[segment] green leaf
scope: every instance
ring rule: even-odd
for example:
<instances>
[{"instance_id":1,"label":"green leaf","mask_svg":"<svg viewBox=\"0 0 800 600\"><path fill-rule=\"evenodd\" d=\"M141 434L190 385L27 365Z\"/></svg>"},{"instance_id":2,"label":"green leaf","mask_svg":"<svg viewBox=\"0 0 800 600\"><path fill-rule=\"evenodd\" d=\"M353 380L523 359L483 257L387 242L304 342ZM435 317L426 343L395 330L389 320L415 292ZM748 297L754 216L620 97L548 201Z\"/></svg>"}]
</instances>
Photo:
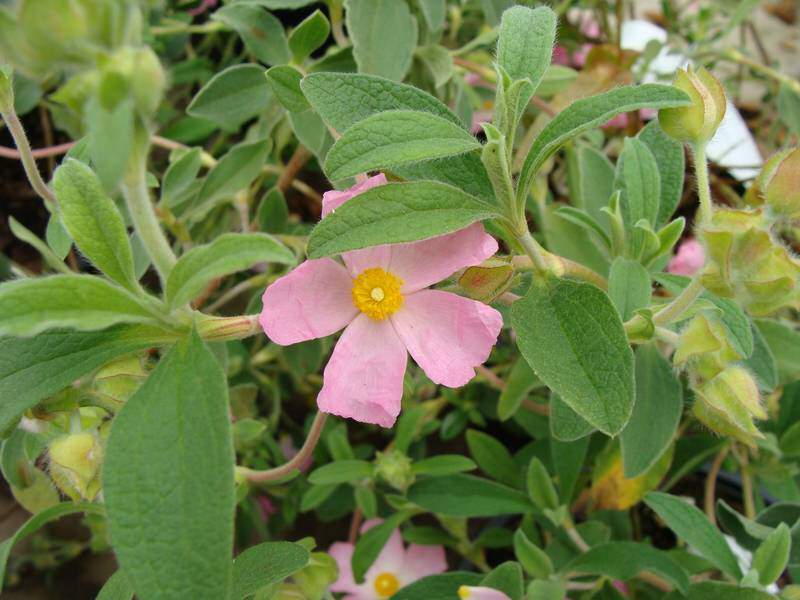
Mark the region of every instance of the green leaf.
<instances>
[{"instance_id":1,"label":"green leaf","mask_svg":"<svg viewBox=\"0 0 800 600\"><path fill-rule=\"evenodd\" d=\"M527 513L533 511L533 506L523 494L509 487L484 479L468 475L459 474L450 476L425 478L413 484L408 492L408 500L431 512L447 516L468 518L475 517L486 517L513 514Z\"/></svg>"},{"instance_id":2,"label":"green leaf","mask_svg":"<svg viewBox=\"0 0 800 600\"><path fill-rule=\"evenodd\" d=\"M585 230L597 236L603 243L607 249L611 249L612 245L611 238L600 223L586 211L566 205L557 207L555 213L557 216L583 228Z\"/></svg>"},{"instance_id":3,"label":"green leaf","mask_svg":"<svg viewBox=\"0 0 800 600\"><path fill-rule=\"evenodd\" d=\"M654 510L673 532L694 548L699 554L713 563L725 573L733 577L737 580L741 578L742 574L735 557L721 533L710 523L705 515L694 506L675 496L659 492L649 492L644 499L645 503Z\"/></svg>"},{"instance_id":4,"label":"green leaf","mask_svg":"<svg viewBox=\"0 0 800 600\"><path fill-rule=\"evenodd\" d=\"M190 598L216 600L229 597L231 586L234 504L234 455L228 411L227 382L218 361L196 334L179 342L164 356L143 385L127 402L115 418L108 441L102 475L108 515L109 535L118 560L141 600Z\"/></svg>"},{"instance_id":5,"label":"green leaf","mask_svg":"<svg viewBox=\"0 0 800 600\"><path fill-rule=\"evenodd\" d=\"M8 429L21 414L43 399L59 391L84 375L120 356L169 342L173 336L158 329L142 325L122 325L96 332L51 331L29 338L0 337L0 399L0 431Z\"/></svg>"},{"instance_id":6,"label":"green leaf","mask_svg":"<svg viewBox=\"0 0 800 600\"><path fill-rule=\"evenodd\" d=\"M767 586L775 582L784 570L789 559L789 554L791 546L791 537L790 530L786 523L781 523L758 548L753 556L752 568L758 571L758 580L761 585Z\"/></svg>"},{"instance_id":7,"label":"green leaf","mask_svg":"<svg viewBox=\"0 0 800 600\"><path fill-rule=\"evenodd\" d=\"M298 140L316 156L320 164L323 164L328 151L333 143L333 139L324 122L317 114L309 110L298 112L289 112L289 121L293 131Z\"/></svg>"},{"instance_id":8,"label":"green leaf","mask_svg":"<svg viewBox=\"0 0 800 600\"><path fill-rule=\"evenodd\" d=\"M514 551L517 558L527 573L531 576L538 579L547 579L554 571L553 563L548 555L534 543L529 540L522 529L517 529L514 535Z\"/></svg>"},{"instance_id":9,"label":"green leaf","mask_svg":"<svg viewBox=\"0 0 800 600\"><path fill-rule=\"evenodd\" d=\"M448 184L491 204L495 203L494 191L490 180L478 152L471 152L465 154L411 164L393 168L392 172L405 179L414 181L423 180L433 180Z\"/></svg>"},{"instance_id":10,"label":"green leaf","mask_svg":"<svg viewBox=\"0 0 800 600\"><path fill-rule=\"evenodd\" d=\"M433 96L417 88L380 77L360 74L319 72L308 75L300 83L301 88L316 112L337 131L342 133L354 124L375 114L390 110L410 110L430 113L461 125L459 118L446 106Z\"/></svg>"},{"instance_id":11,"label":"green leaf","mask_svg":"<svg viewBox=\"0 0 800 600\"><path fill-rule=\"evenodd\" d=\"M505 11L502 16L497 51L497 62L508 74L512 80L528 79L532 85L530 95L534 93L551 62L552 52L555 39L557 20L555 13L548 7L543 6L533 10L522 6L515 6Z\"/></svg>"},{"instance_id":12,"label":"green leaf","mask_svg":"<svg viewBox=\"0 0 800 600\"><path fill-rule=\"evenodd\" d=\"M356 582L362 582L365 574L378 556L393 532L401 523L409 517L409 513L399 512L394 514L381 523L374 526L361 536L355 546L351 560L353 577Z\"/></svg>"},{"instance_id":13,"label":"green leaf","mask_svg":"<svg viewBox=\"0 0 800 600\"><path fill-rule=\"evenodd\" d=\"M316 469L308 475L308 481L315 485L324 485L353 482L371 477L373 473L373 465L367 461L351 459L345 459L326 464Z\"/></svg>"},{"instance_id":14,"label":"green leaf","mask_svg":"<svg viewBox=\"0 0 800 600\"><path fill-rule=\"evenodd\" d=\"M255 4L235 3L220 8L212 15L212 19L222 22L238 32L243 41L246 48L260 61L269 65L279 65L288 63L290 59L290 52L282 24L275 16Z\"/></svg>"},{"instance_id":15,"label":"green leaf","mask_svg":"<svg viewBox=\"0 0 800 600\"><path fill-rule=\"evenodd\" d=\"M558 508L559 504L559 499L549 473L542 463L538 458L533 457L527 469L526 484L528 495L536 506L541 510L554 510Z\"/></svg>"},{"instance_id":16,"label":"green leaf","mask_svg":"<svg viewBox=\"0 0 800 600\"><path fill-rule=\"evenodd\" d=\"M507 378L505 387L501 392L497 407L499 419L503 421L507 420L514 415L530 392L534 388L541 383L524 359L517 359Z\"/></svg>"},{"instance_id":17,"label":"green leaf","mask_svg":"<svg viewBox=\"0 0 800 600\"><path fill-rule=\"evenodd\" d=\"M563 572L572 574L603 575L613 579L624 580L632 579L642 572L648 572L660 576L685 593L689 587L689 578L685 571L664 552L643 543L616 541L599 545L576 557L563 568Z\"/></svg>"},{"instance_id":18,"label":"green leaf","mask_svg":"<svg viewBox=\"0 0 800 600\"><path fill-rule=\"evenodd\" d=\"M443 118L429 113L403 110L392 110L373 115L353 125L332 145L325 162L325 169L331 180L337 180L373 170L465 153L480 148L480 143L461 127Z\"/></svg>"},{"instance_id":19,"label":"green leaf","mask_svg":"<svg viewBox=\"0 0 800 600\"><path fill-rule=\"evenodd\" d=\"M595 431L595 428L562 400L556 393L552 393L550 399L550 429L554 438L563 442L571 442L586 437Z\"/></svg>"},{"instance_id":20,"label":"green leaf","mask_svg":"<svg viewBox=\"0 0 800 600\"><path fill-rule=\"evenodd\" d=\"M60 260L64 260L72 247L72 240L62 222L58 212L52 212L46 226L45 237L47 243L55 254Z\"/></svg>"},{"instance_id":21,"label":"green leaf","mask_svg":"<svg viewBox=\"0 0 800 600\"><path fill-rule=\"evenodd\" d=\"M411 66L413 51L417 44L418 30L416 20L412 15L406 2L399 2L395 0L345 0L346 21L347 29L353 44L353 54L360 73L383 76L389 79L399 81L403 79Z\"/></svg>"},{"instance_id":22,"label":"green leaf","mask_svg":"<svg viewBox=\"0 0 800 600\"><path fill-rule=\"evenodd\" d=\"M648 344L639 347L635 355L636 400L631 418L620 436L625 478L633 478L646 472L666 452L673 440L681 417L683 407L682 386L671 365L654 344Z\"/></svg>"},{"instance_id":23,"label":"green leaf","mask_svg":"<svg viewBox=\"0 0 800 600\"><path fill-rule=\"evenodd\" d=\"M500 482L516 488L520 482L520 468L514 461L510 453L502 443L493 437L481 431L471 429L466 432L466 439L471 456L486 475Z\"/></svg>"},{"instance_id":24,"label":"green leaf","mask_svg":"<svg viewBox=\"0 0 800 600\"><path fill-rule=\"evenodd\" d=\"M231 600L238 600L250 596L264 587L278 583L306 566L310 557L309 551L299 544L290 542L267 542L247 549L236 557L233 563Z\"/></svg>"},{"instance_id":25,"label":"green leaf","mask_svg":"<svg viewBox=\"0 0 800 600\"><path fill-rule=\"evenodd\" d=\"M413 463L412 468L412 473L416 475L441 476L454 474L466 471L474 470L478 466L473 461L466 457L458 454L444 454L423 459Z\"/></svg>"},{"instance_id":26,"label":"green leaf","mask_svg":"<svg viewBox=\"0 0 800 600\"><path fill-rule=\"evenodd\" d=\"M444 24L447 9L446 0L417 0L417 4L428 28L432 32L438 31Z\"/></svg>"},{"instance_id":27,"label":"green leaf","mask_svg":"<svg viewBox=\"0 0 800 600\"><path fill-rule=\"evenodd\" d=\"M637 137L646 144L657 162L660 179L660 197L658 213L655 224L656 228L663 226L669 221L678 205L682 196L685 172L685 157L683 145L666 134L661 129L657 119L654 119L640 131Z\"/></svg>"},{"instance_id":28,"label":"green leaf","mask_svg":"<svg viewBox=\"0 0 800 600\"><path fill-rule=\"evenodd\" d=\"M539 377L584 419L608 435L615 435L623 429L632 411L634 400L633 357L619 315L606 294L593 285L577 281L548 279L534 282L525 297L512 305L512 325L517 334L517 343L524 357Z\"/></svg>"},{"instance_id":29,"label":"green leaf","mask_svg":"<svg viewBox=\"0 0 800 600\"><path fill-rule=\"evenodd\" d=\"M563 583L558 581L540 580L535 580L530 583L527 591L529 600L562 600L566 594L566 589Z\"/></svg>"},{"instance_id":30,"label":"green leaf","mask_svg":"<svg viewBox=\"0 0 800 600\"><path fill-rule=\"evenodd\" d=\"M165 173L162 181L160 201L168 208L172 208L185 200L184 195L196 179L202 164L202 148L192 148L171 164Z\"/></svg>"},{"instance_id":31,"label":"green leaf","mask_svg":"<svg viewBox=\"0 0 800 600\"><path fill-rule=\"evenodd\" d=\"M108 276L130 290L137 290L139 286L135 277L132 251L123 220L115 204L104 192L99 179L87 165L74 159L67 159L56 171L54 178L54 187L62 220L79 249L99 269Z\"/></svg>"},{"instance_id":32,"label":"green leaf","mask_svg":"<svg viewBox=\"0 0 800 600\"><path fill-rule=\"evenodd\" d=\"M787 322L760 318L753 321L765 340L775 359L780 384L788 384L800 378L800 332Z\"/></svg>"},{"instance_id":33,"label":"green leaf","mask_svg":"<svg viewBox=\"0 0 800 600\"><path fill-rule=\"evenodd\" d=\"M558 483L559 497L562 503L569 503L572 499L576 485L583 471L584 463L589 446L590 438L586 436L572 442L564 442L551 435L550 442L551 457Z\"/></svg>"},{"instance_id":34,"label":"green leaf","mask_svg":"<svg viewBox=\"0 0 800 600\"><path fill-rule=\"evenodd\" d=\"M428 70L432 78L435 87L440 88L448 82L454 74L452 53L446 48L436 43L416 48L415 55Z\"/></svg>"},{"instance_id":35,"label":"green leaf","mask_svg":"<svg viewBox=\"0 0 800 600\"><path fill-rule=\"evenodd\" d=\"M449 185L433 182L410 182L389 184L372 188L360 194L323 219L312 231L308 246L309 258L319 258L379 244L410 242L446 234L495 215L494 209L483 202Z\"/></svg>"},{"instance_id":36,"label":"green leaf","mask_svg":"<svg viewBox=\"0 0 800 600\"><path fill-rule=\"evenodd\" d=\"M418 600L422 599L429 600L452 600L457 597L458 589L463 585L478 586L483 577L480 573L454 571L446 573L424 577L404 587L393 596L391 600Z\"/></svg>"},{"instance_id":37,"label":"green leaf","mask_svg":"<svg viewBox=\"0 0 800 600\"><path fill-rule=\"evenodd\" d=\"M313 52L325 43L330 33L330 23L323 13L319 10L315 10L312 14L305 18L289 35L288 44L295 62L302 63Z\"/></svg>"},{"instance_id":38,"label":"green leaf","mask_svg":"<svg viewBox=\"0 0 800 600\"><path fill-rule=\"evenodd\" d=\"M660 108L683 106L689 103L688 97L682 92L670 86L655 84L645 84L637 86L629 86L617 88L605 93L575 101L548 123L536 139L527 156L520 174L517 194L520 201L527 197L530 183L546 160L553 154L567 141L583 132L601 125L617 115L622 113L649 107Z\"/></svg>"},{"instance_id":39,"label":"green leaf","mask_svg":"<svg viewBox=\"0 0 800 600\"><path fill-rule=\"evenodd\" d=\"M658 217L660 197L660 183L659 166L646 144L635 138L625 138L624 148L617 165L617 186L621 189L620 207L626 231L628 235L631 255L637 257L641 255L644 244L642 232L636 230L636 225L643 219L653 227Z\"/></svg>"},{"instance_id":40,"label":"green leaf","mask_svg":"<svg viewBox=\"0 0 800 600\"><path fill-rule=\"evenodd\" d=\"M697 583L691 585L686 595L682 594L676 591L666 596L664 600L774 600L774 596L766 592L757 589L742 587L736 585L713 581Z\"/></svg>"},{"instance_id":41,"label":"green leaf","mask_svg":"<svg viewBox=\"0 0 800 600\"><path fill-rule=\"evenodd\" d=\"M232 66L218 73L207 82L194 98L187 109L188 115L209 120L227 129L235 129L242 123L268 109L271 97L270 87L264 75L264 68L251 64L242 64Z\"/></svg>"},{"instance_id":42,"label":"green leaf","mask_svg":"<svg viewBox=\"0 0 800 600\"><path fill-rule=\"evenodd\" d=\"M636 311L649 306L651 297L651 283L648 271L637 261L622 257L617 257L611 265L608 282L609 289L608 294L619 312L622 320L626 321L633 317Z\"/></svg>"},{"instance_id":43,"label":"green leaf","mask_svg":"<svg viewBox=\"0 0 800 600\"><path fill-rule=\"evenodd\" d=\"M494 569L486 575L479 585L482 587L486 587L500 591L512 600L521 600L524 593L524 586L522 569L518 563L510 561L506 561Z\"/></svg>"},{"instance_id":44,"label":"green leaf","mask_svg":"<svg viewBox=\"0 0 800 600\"><path fill-rule=\"evenodd\" d=\"M225 154L207 176L195 203L195 210L203 213L215 205L219 200L233 196L237 192L249 186L261 171L271 147L271 141L262 139L252 142L245 142L235 146Z\"/></svg>"},{"instance_id":45,"label":"green leaf","mask_svg":"<svg viewBox=\"0 0 800 600\"><path fill-rule=\"evenodd\" d=\"M778 386L779 380L776 360L769 346L757 326L751 322L751 329L753 336L753 353L743 363L755 376L761 390L767 392L771 392Z\"/></svg>"},{"instance_id":46,"label":"green leaf","mask_svg":"<svg viewBox=\"0 0 800 600\"><path fill-rule=\"evenodd\" d=\"M106 581L95 600L132 600L134 593L133 588L123 571L118 570Z\"/></svg>"},{"instance_id":47,"label":"green leaf","mask_svg":"<svg viewBox=\"0 0 800 600\"><path fill-rule=\"evenodd\" d=\"M14 545L39 530L43 525L67 515L78 513L83 513L97 515L102 515L104 510L102 505L85 502L76 503L68 502L63 502L42 511L31 517L9 538L0 544L0 590L2 590L5 577L5 572L10 552Z\"/></svg>"},{"instance_id":48,"label":"green leaf","mask_svg":"<svg viewBox=\"0 0 800 600\"><path fill-rule=\"evenodd\" d=\"M106 107L99 97L92 97L86 103L84 111L84 121L89 142L89 150L92 161L104 189L111 191L117 187L123 176L133 144L134 128L134 106L132 98L126 98L113 108ZM127 89L121 92L127 95Z\"/></svg>"},{"instance_id":49,"label":"green leaf","mask_svg":"<svg viewBox=\"0 0 800 600\"><path fill-rule=\"evenodd\" d=\"M44 241L39 238L31 231L18 222L14 217L9 215L8 220L8 226L14 236L20 240L34 247L39 253L50 268L63 273L71 273L70 269L63 262Z\"/></svg>"},{"instance_id":50,"label":"green leaf","mask_svg":"<svg viewBox=\"0 0 800 600\"><path fill-rule=\"evenodd\" d=\"M575 205L583 209L597 222L606 224L606 219L602 215L601 209L607 206L613 191L615 174L613 166L604 153L591 146L581 144L576 153L577 176L569 179L571 196Z\"/></svg>"},{"instance_id":51,"label":"green leaf","mask_svg":"<svg viewBox=\"0 0 800 600\"><path fill-rule=\"evenodd\" d=\"M287 227L289 215L289 209L285 197L277 186L272 188L265 194L258 207L257 212L259 230L269 233L284 233Z\"/></svg>"},{"instance_id":52,"label":"green leaf","mask_svg":"<svg viewBox=\"0 0 800 600\"><path fill-rule=\"evenodd\" d=\"M10 281L0 284L0 314L4 315L0 323L0 335L31 336L49 329L68 328L86 331L102 329L118 323L131 323L153 321L154 316L150 309L144 307L135 296L97 276L60 274L50 276Z\"/></svg>"},{"instance_id":53,"label":"green leaf","mask_svg":"<svg viewBox=\"0 0 800 600\"><path fill-rule=\"evenodd\" d=\"M266 73L267 79L275 96L284 108L291 112L298 112L309 109L309 105L300 87L300 82L303 76L298 70L293 67L284 65L270 68Z\"/></svg>"},{"instance_id":54,"label":"green leaf","mask_svg":"<svg viewBox=\"0 0 800 600\"><path fill-rule=\"evenodd\" d=\"M168 304L172 307L180 306L187 303L197 296L211 280L239 271L247 269L257 263L266 262L275 262L283 264L292 264L296 261L293 253L270 235L259 233L238 234L233 232L218 236L212 243L192 248L179 259L171 271L166 283L165 293Z\"/></svg>"}]
</instances>

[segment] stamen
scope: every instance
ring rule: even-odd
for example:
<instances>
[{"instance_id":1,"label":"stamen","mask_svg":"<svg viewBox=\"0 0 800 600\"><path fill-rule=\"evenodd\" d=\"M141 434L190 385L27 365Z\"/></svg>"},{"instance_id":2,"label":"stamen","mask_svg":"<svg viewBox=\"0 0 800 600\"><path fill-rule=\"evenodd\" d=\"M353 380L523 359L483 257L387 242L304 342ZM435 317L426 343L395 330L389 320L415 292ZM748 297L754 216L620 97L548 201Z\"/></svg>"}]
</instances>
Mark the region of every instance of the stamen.
<instances>
[{"instance_id":1,"label":"stamen","mask_svg":"<svg viewBox=\"0 0 800 600\"><path fill-rule=\"evenodd\" d=\"M403 296L401 292L403 281L395 275L380 268L371 268L363 271L353 281L352 296L354 304L358 309L373 319L380 320L385 319L397 311L403 305Z\"/></svg>"}]
</instances>

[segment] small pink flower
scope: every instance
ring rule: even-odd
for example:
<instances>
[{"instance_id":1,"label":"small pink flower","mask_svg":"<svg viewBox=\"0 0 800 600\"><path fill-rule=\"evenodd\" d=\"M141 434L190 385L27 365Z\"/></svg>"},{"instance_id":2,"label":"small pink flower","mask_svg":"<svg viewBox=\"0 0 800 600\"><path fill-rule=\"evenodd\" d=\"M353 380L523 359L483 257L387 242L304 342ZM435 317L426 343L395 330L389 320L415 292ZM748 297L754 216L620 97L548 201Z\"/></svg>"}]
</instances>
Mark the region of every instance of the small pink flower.
<instances>
[{"instance_id":1,"label":"small pink flower","mask_svg":"<svg viewBox=\"0 0 800 600\"><path fill-rule=\"evenodd\" d=\"M509 596L502 592L493 588L485 587L461 586L458 591L458 597L462 600L511 600Z\"/></svg>"},{"instance_id":2,"label":"small pink flower","mask_svg":"<svg viewBox=\"0 0 800 600\"><path fill-rule=\"evenodd\" d=\"M447 566L444 549L440 546L423 546L412 544L405 548L399 530L395 530L366 574L363 584L356 584L351 569L351 561L355 545L349 543L337 542L330 547L329 552L339 566L339 577L329 590L346 594L342 600L382 600L390 597L403 587L423 577L447 571ZM361 534L381 522L377 518L364 523L361 529Z\"/></svg>"},{"instance_id":3,"label":"small pink flower","mask_svg":"<svg viewBox=\"0 0 800 600\"><path fill-rule=\"evenodd\" d=\"M286 345L330 335L345 328L323 373L323 386L317 400L321 411L387 427L393 425L400 411L404 376L409 353L433 382L450 387L462 387L475 375L474 367L487 359L502 327L502 317L496 310L482 303L443 291L425 289L465 267L478 264L498 251L497 242L477 223L457 232L417 242L373 247L343 253L344 266L330 258L308 260L266 289L259 323L267 335L277 344ZM323 218L358 193L387 182L381 173L343 192L326 192L323 197Z\"/></svg>"},{"instance_id":4,"label":"small pink flower","mask_svg":"<svg viewBox=\"0 0 800 600\"><path fill-rule=\"evenodd\" d=\"M552 58L552 62L557 65L565 66L569 66L570 62L569 52L565 46L559 44L554 47Z\"/></svg>"},{"instance_id":5,"label":"small pink flower","mask_svg":"<svg viewBox=\"0 0 800 600\"><path fill-rule=\"evenodd\" d=\"M483 132L482 123L491 122L493 115L493 110L477 110L472 113L472 120L470 130L472 134L477 134Z\"/></svg>"},{"instance_id":6,"label":"small pink flower","mask_svg":"<svg viewBox=\"0 0 800 600\"><path fill-rule=\"evenodd\" d=\"M671 273L690 276L703 266L705 262L705 253L703 247L700 242L693 238L688 238L680 245L676 254L669 262L667 270Z\"/></svg>"}]
</instances>

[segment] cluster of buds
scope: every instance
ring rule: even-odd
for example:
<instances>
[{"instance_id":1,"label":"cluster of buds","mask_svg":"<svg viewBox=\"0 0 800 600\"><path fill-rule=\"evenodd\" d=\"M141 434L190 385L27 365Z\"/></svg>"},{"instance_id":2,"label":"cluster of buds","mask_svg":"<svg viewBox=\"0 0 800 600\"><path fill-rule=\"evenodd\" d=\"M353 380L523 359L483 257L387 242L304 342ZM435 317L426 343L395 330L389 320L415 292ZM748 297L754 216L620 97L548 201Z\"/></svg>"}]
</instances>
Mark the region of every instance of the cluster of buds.
<instances>
[{"instance_id":1,"label":"cluster of buds","mask_svg":"<svg viewBox=\"0 0 800 600\"><path fill-rule=\"evenodd\" d=\"M758 316L770 314L783 307L800 307L800 289L797 282L800 277L800 262L773 235L771 223L762 207L750 210L715 209L712 218L700 233L710 263L703 277L703 285L719 296L736 298L750 314Z\"/></svg>"},{"instance_id":2,"label":"cluster of buds","mask_svg":"<svg viewBox=\"0 0 800 600\"><path fill-rule=\"evenodd\" d=\"M51 441L48 446L48 452L50 460L49 469L52 480L64 494L76 501L83 499L93 500L101 488L100 473L103 457L103 448L97 432L85 432L63 435Z\"/></svg>"},{"instance_id":3,"label":"cluster of buds","mask_svg":"<svg viewBox=\"0 0 800 600\"><path fill-rule=\"evenodd\" d=\"M683 329L673 360L677 366L686 368L696 397L692 410L696 418L710 429L721 435L726 435L750 445L763 436L754 423L752 419L765 419L767 416L762 406L759 390L751 373L736 363L744 358L735 347L725 326L714 312L704 311L695 315Z\"/></svg>"}]
</instances>

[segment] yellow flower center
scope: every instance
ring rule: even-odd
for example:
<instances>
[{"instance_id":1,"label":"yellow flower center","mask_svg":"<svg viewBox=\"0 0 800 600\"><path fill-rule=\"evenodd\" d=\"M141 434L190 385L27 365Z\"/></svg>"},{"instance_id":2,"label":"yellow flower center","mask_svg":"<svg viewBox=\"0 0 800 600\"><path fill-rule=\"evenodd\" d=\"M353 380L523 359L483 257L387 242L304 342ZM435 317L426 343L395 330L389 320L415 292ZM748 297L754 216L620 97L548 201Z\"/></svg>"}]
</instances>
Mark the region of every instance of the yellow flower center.
<instances>
[{"instance_id":1,"label":"yellow flower center","mask_svg":"<svg viewBox=\"0 0 800 600\"><path fill-rule=\"evenodd\" d=\"M467 586L461 585L458 590L458 595L461 600L465 600L469 598L471 596L471 592Z\"/></svg>"},{"instance_id":2,"label":"yellow flower center","mask_svg":"<svg viewBox=\"0 0 800 600\"><path fill-rule=\"evenodd\" d=\"M401 290L403 280L381 268L371 268L365 270L356 277L353 282L352 294L353 302L358 309L373 319L382 320L394 313L403 305Z\"/></svg>"},{"instance_id":3,"label":"yellow flower center","mask_svg":"<svg viewBox=\"0 0 800 600\"><path fill-rule=\"evenodd\" d=\"M374 587L377 594L380 598L388 598L394 595L400 589L400 583L395 575L391 573L385 572L378 575L374 583Z\"/></svg>"}]
</instances>

